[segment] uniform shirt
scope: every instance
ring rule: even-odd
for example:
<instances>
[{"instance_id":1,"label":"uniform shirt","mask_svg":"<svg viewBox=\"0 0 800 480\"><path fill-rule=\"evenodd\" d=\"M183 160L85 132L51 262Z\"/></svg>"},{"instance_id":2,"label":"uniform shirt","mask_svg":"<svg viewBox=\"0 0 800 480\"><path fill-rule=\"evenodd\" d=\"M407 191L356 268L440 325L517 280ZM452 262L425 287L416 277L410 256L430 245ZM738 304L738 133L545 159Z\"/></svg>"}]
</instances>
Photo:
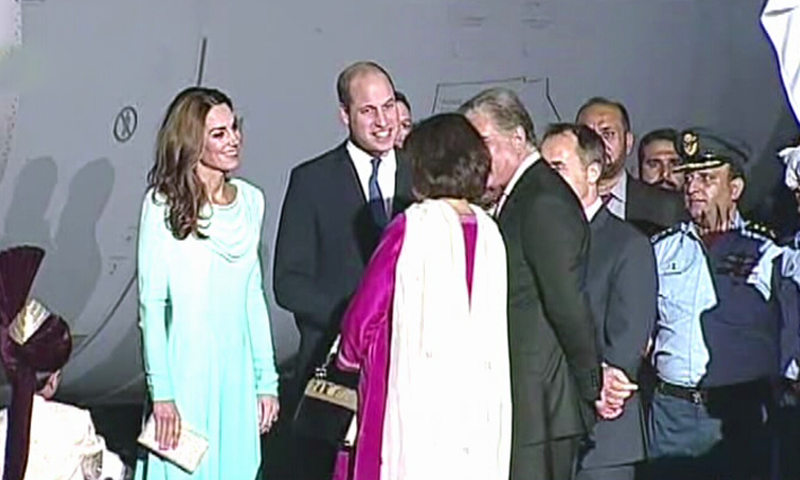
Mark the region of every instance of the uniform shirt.
<instances>
[{"instance_id":1,"label":"uniform shirt","mask_svg":"<svg viewBox=\"0 0 800 480\"><path fill-rule=\"evenodd\" d=\"M708 330L721 331L708 325L705 333L701 316L712 316L711 310L720 305L706 249L693 223L684 222L653 238L659 280L658 307L653 362L661 379L672 384L689 387L697 386L706 375L710 358L708 338L703 337ZM770 238L753 231L737 212L730 232L757 243L752 264L747 266L744 283L756 292L758 301L769 302L772 296L773 261L783 254L781 274L798 282L797 268L789 267L797 262L797 251L777 246ZM746 329L750 327L738 325L730 328ZM734 344L724 348L737 348ZM737 366L721 366L728 368Z\"/></svg>"}]
</instances>

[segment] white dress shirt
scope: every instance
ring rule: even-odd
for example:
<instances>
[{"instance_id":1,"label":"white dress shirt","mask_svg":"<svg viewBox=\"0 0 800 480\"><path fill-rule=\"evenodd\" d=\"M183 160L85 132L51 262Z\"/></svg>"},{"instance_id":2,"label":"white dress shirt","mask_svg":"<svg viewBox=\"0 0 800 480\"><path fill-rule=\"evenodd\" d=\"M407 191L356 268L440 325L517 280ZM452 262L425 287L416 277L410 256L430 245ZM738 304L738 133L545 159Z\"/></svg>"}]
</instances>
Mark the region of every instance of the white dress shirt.
<instances>
[{"instance_id":1,"label":"white dress shirt","mask_svg":"<svg viewBox=\"0 0 800 480\"><path fill-rule=\"evenodd\" d=\"M387 212L391 212L391 202L394 196L395 190L395 179L397 164L395 150L393 149L381 156L381 161L378 168L378 183L383 196ZM357 146L350 140L348 140L346 147L357 173L364 195L365 200L369 201L369 181L372 171L372 165L371 161L374 157Z\"/></svg>"},{"instance_id":2,"label":"white dress shirt","mask_svg":"<svg viewBox=\"0 0 800 480\"><path fill-rule=\"evenodd\" d=\"M592 204L584 208L584 212L588 222L591 222L598 212L599 212L603 205L602 199L598 196Z\"/></svg>"},{"instance_id":3,"label":"white dress shirt","mask_svg":"<svg viewBox=\"0 0 800 480\"><path fill-rule=\"evenodd\" d=\"M541 157L538 151L534 151L523 160L515 171L511 179L504 189L504 190L499 199L493 213L494 216L498 216L506 200L512 191L514 187L526 170L535 164Z\"/></svg>"}]
</instances>

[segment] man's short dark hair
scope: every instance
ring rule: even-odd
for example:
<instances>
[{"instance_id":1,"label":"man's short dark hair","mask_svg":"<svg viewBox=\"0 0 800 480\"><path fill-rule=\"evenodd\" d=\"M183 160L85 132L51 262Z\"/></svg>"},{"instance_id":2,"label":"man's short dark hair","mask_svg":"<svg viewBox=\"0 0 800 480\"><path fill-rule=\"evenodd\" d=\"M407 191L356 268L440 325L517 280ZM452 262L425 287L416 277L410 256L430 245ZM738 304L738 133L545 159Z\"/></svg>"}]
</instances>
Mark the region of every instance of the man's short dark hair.
<instances>
[{"instance_id":1,"label":"man's short dark hair","mask_svg":"<svg viewBox=\"0 0 800 480\"><path fill-rule=\"evenodd\" d=\"M592 129L584 125L568 123L558 123L550 125L543 138L542 144L549 138L558 135L571 134L575 136L577 140L577 153L583 165L587 167L593 163L598 163L602 169L605 164L605 145L603 139Z\"/></svg>"},{"instance_id":2,"label":"man's short dark hair","mask_svg":"<svg viewBox=\"0 0 800 480\"><path fill-rule=\"evenodd\" d=\"M395 99L397 103L401 103L405 105L408 110L410 115L412 113L412 109L409 101L406 95L403 93L399 91L395 90Z\"/></svg>"},{"instance_id":3,"label":"man's short dark hair","mask_svg":"<svg viewBox=\"0 0 800 480\"><path fill-rule=\"evenodd\" d=\"M649 144L655 141L667 141L671 143L675 149L677 154L678 150L677 144L679 135L675 129L671 128L661 128L649 132L641 138L638 148L638 159L640 167L644 159L644 150Z\"/></svg>"},{"instance_id":4,"label":"man's short dark hair","mask_svg":"<svg viewBox=\"0 0 800 480\"><path fill-rule=\"evenodd\" d=\"M631 131L631 124L627 109L621 102L613 100L600 96L589 98L578 110L575 121L577 122L582 114L588 109L594 106L606 106L614 108L618 110L622 118L623 127L626 133Z\"/></svg>"},{"instance_id":5,"label":"man's short dark hair","mask_svg":"<svg viewBox=\"0 0 800 480\"><path fill-rule=\"evenodd\" d=\"M478 132L464 116L452 112L433 116L420 122L412 131L405 143L405 151L411 163L413 184L415 193L425 198L464 198L473 203L478 201L484 193L491 163L490 154Z\"/></svg>"},{"instance_id":6,"label":"man's short dark hair","mask_svg":"<svg viewBox=\"0 0 800 480\"><path fill-rule=\"evenodd\" d=\"M387 79L394 92L394 84L392 78L385 69L375 62L369 61L360 61L347 66L339 75L337 81L337 92L339 103L343 108L348 109L352 101L350 87L354 78L366 73L376 73L384 75Z\"/></svg>"}]
</instances>

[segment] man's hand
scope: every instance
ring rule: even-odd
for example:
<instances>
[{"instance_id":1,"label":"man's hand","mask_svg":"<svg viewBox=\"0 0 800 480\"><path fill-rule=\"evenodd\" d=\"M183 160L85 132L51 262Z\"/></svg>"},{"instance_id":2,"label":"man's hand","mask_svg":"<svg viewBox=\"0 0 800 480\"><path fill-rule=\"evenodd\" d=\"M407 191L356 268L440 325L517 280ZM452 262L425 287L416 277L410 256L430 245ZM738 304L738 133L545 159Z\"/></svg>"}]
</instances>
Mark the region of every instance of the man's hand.
<instances>
[{"instance_id":1,"label":"man's hand","mask_svg":"<svg viewBox=\"0 0 800 480\"><path fill-rule=\"evenodd\" d=\"M615 367L603 363L603 387L601 391L601 399L595 402L595 407L599 416L606 420L611 420L617 418L622 414L624 406L624 402L638 389L638 385L630 381L623 371Z\"/></svg>"}]
</instances>

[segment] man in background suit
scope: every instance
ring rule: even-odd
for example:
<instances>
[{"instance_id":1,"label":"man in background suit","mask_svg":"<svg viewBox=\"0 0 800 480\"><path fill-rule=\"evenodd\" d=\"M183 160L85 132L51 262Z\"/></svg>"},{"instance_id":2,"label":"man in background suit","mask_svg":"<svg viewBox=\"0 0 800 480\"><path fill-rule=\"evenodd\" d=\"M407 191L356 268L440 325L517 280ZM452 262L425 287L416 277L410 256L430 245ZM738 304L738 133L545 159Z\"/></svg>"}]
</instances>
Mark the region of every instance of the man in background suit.
<instances>
[{"instance_id":1,"label":"man in background suit","mask_svg":"<svg viewBox=\"0 0 800 480\"><path fill-rule=\"evenodd\" d=\"M578 111L575 122L593 128L603 139L606 146L607 160L599 186L599 192L611 213L621 219L632 223L644 233L649 236L670 227L685 217L685 213L681 196L647 184L629 175L625 168L626 159L631 153L634 143L634 138L627 109L621 103L601 97L593 97L583 104Z\"/></svg>"},{"instance_id":2,"label":"man in background suit","mask_svg":"<svg viewBox=\"0 0 800 480\"><path fill-rule=\"evenodd\" d=\"M649 132L641 138L638 149L639 175L642 182L670 191L681 192L683 187L684 180L683 175L674 170L679 167L682 161L677 149L678 139L678 132L672 128L661 128Z\"/></svg>"},{"instance_id":3,"label":"man in background suit","mask_svg":"<svg viewBox=\"0 0 800 480\"><path fill-rule=\"evenodd\" d=\"M636 377L656 313L657 280L654 254L649 240L632 226L610 214L599 197L597 184L603 168L604 148L603 140L594 131L583 125L559 124L550 127L543 140L541 149L543 157L568 183L580 200L590 225L591 236L587 273L587 285L590 303L597 327L598 338L604 363L604 382L620 381L635 389L626 379ZM612 421L601 422L596 425L592 437L580 459L577 480L634 480L635 464L645 458L644 426L639 395L634 394L624 402L620 416Z\"/></svg>"},{"instance_id":4,"label":"man in background suit","mask_svg":"<svg viewBox=\"0 0 800 480\"><path fill-rule=\"evenodd\" d=\"M482 136L492 156L492 167L487 186L502 192L495 210L507 247L509 308L508 317L512 382L513 418L511 480L567 480L572 477L575 458L581 438L590 431L595 422L595 401L601 397L601 367L596 342L595 325L584 289L584 271L589 242L589 231L578 201L565 182L540 157L536 148L533 122L515 93L509 89L496 88L483 91L460 107L459 111L466 116Z\"/></svg>"},{"instance_id":5,"label":"man in background suit","mask_svg":"<svg viewBox=\"0 0 800 480\"><path fill-rule=\"evenodd\" d=\"M273 286L277 303L293 313L300 333L300 347L295 359L295 377L289 388L288 415L292 414L304 386L316 367L320 366L339 331L342 314L380 237L383 228L394 215L404 209L411 202L411 181L409 167L396 157L394 146L398 123L394 84L385 69L373 62L359 62L346 67L338 77L337 86L341 120L348 128L348 139L335 148L294 168L291 173L281 214L276 243ZM313 473L303 473L303 480L328 479L331 471L334 451L322 446L300 445L305 461L300 462L304 468L317 467Z\"/></svg>"},{"instance_id":6,"label":"man in background suit","mask_svg":"<svg viewBox=\"0 0 800 480\"><path fill-rule=\"evenodd\" d=\"M395 141L395 148L402 149L406 137L410 134L413 127L412 111L410 102L405 94L399 91L395 91L398 114L398 130Z\"/></svg>"}]
</instances>

